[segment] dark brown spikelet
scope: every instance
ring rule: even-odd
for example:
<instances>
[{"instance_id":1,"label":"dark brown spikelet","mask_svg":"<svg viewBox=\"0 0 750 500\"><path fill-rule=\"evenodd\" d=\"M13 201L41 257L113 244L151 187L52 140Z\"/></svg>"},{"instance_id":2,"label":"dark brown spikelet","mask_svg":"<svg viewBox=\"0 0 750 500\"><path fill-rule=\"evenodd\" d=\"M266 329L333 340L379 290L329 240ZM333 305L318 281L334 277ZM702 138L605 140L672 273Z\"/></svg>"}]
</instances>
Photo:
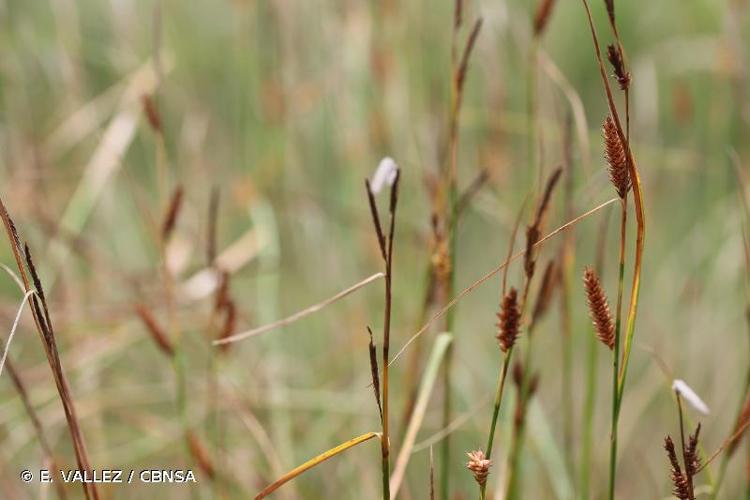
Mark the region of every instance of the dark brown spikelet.
<instances>
[{"instance_id":1,"label":"dark brown spikelet","mask_svg":"<svg viewBox=\"0 0 750 500\"><path fill-rule=\"evenodd\" d=\"M597 336L601 342L611 349L614 349L615 337L615 331L613 322L606 296L598 277L591 267L587 267L584 272L584 282L590 314Z\"/></svg>"},{"instance_id":2,"label":"dark brown spikelet","mask_svg":"<svg viewBox=\"0 0 750 500\"><path fill-rule=\"evenodd\" d=\"M609 177L617 192L620 198L625 198L630 188L631 184L625 149L619 137L615 123L608 115L604 122L603 129L604 147L605 151L604 155L608 166Z\"/></svg>"},{"instance_id":3,"label":"dark brown spikelet","mask_svg":"<svg viewBox=\"0 0 750 500\"><path fill-rule=\"evenodd\" d=\"M486 483L490 468L492 464L491 460L487 459L483 451L481 450L475 450L477 451L466 452L469 459L466 465L467 469L471 471L476 481L480 487L483 487Z\"/></svg>"},{"instance_id":4,"label":"dark brown spikelet","mask_svg":"<svg viewBox=\"0 0 750 500\"><path fill-rule=\"evenodd\" d=\"M224 270L219 273L219 283L218 283L214 299L214 310L217 311L221 310L230 300L230 274Z\"/></svg>"},{"instance_id":5,"label":"dark brown spikelet","mask_svg":"<svg viewBox=\"0 0 750 500\"><path fill-rule=\"evenodd\" d=\"M54 333L43 287L35 266L33 260L28 244L24 242L24 252L27 266L32 279L36 292L43 306L39 307L36 295L32 299L32 304L38 317L41 326L45 335L49 341L54 341L50 338Z\"/></svg>"},{"instance_id":6,"label":"dark brown spikelet","mask_svg":"<svg viewBox=\"0 0 750 500\"><path fill-rule=\"evenodd\" d=\"M625 65L622 53L619 48L613 44L609 44L607 48L607 53L608 59L613 68L614 75L622 91L624 91L629 89L631 81L631 74L625 70Z\"/></svg>"},{"instance_id":7,"label":"dark brown spikelet","mask_svg":"<svg viewBox=\"0 0 750 500\"><path fill-rule=\"evenodd\" d=\"M498 321L497 325L498 329L497 339L503 352L507 352L514 345L519 333L520 313L517 296L517 290L512 287L502 300L500 311L497 315Z\"/></svg>"},{"instance_id":8,"label":"dark brown spikelet","mask_svg":"<svg viewBox=\"0 0 750 500\"><path fill-rule=\"evenodd\" d=\"M732 433L733 438L728 445L726 450L727 456L731 457L735 452L740 441L745 433L748 420L750 420L750 394L749 394L738 417Z\"/></svg>"},{"instance_id":9,"label":"dark brown spikelet","mask_svg":"<svg viewBox=\"0 0 750 500\"><path fill-rule=\"evenodd\" d=\"M687 478L683 473L678 460L673 441L669 435L665 439L664 447L667 453L670 464L670 478L673 484L673 493L679 500L694 500L694 498L690 491Z\"/></svg>"},{"instance_id":10,"label":"dark brown spikelet","mask_svg":"<svg viewBox=\"0 0 750 500\"><path fill-rule=\"evenodd\" d=\"M188 445L191 455L200 469L211 479L215 479L215 469L206 447L200 438L192 431L187 431L187 439Z\"/></svg>"},{"instance_id":11,"label":"dark brown spikelet","mask_svg":"<svg viewBox=\"0 0 750 500\"><path fill-rule=\"evenodd\" d=\"M219 333L218 340L222 340L232 336L235 333L237 320L237 313L236 306L233 300L229 299L222 307L224 314L224 320L221 329ZM224 343L219 345L222 352L228 352L232 345L232 343Z\"/></svg>"},{"instance_id":12,"label":"dark brown spikelet","mask_svg":"<svg viewBox=\"0 0 750 500\"><path fill-rule=\"evenodd\" d=\"M555 260L550 260L545 269L542 280L534 310L532 316L532 323L536 323L547 311L552 300L553 293L558 282L559 275Z\"/></svg>"},{"instance_id":13,"label":"dark brown spikelet","mask_svg":"<svg viewBox=\"0 0 750 500\"><path fill-rule=\"evenodd\" d=\"M174 349L167 335L158 323L156 319L148 308L142 304L138 304L135 308L136 312L139 317L154 341L163 353L170 357L174 356Z\"/></svg>"},{"instance_id":14,"label":"dark brown spikelet","mask_svg":"<svg viewBox=\"0 0 750 500\"><path fill-rule=\"evenodd\" d=\"M182 186L178 185L173 192L166 212L163 220L161 232L162 241L167 241L174 229L181 208L183 197L183 190Z\"/></svg>"},{"instance_id":15,"label":"dark brown spikelet","mask_svg":"<svg viewBox=\"0 0 750 500\"><path fill-rule=\"evenodd\" d=\"M147 95L142 95L141 100L144 113L151 127L156 133L161 134L162 132L162 120L156 104L151 96Z\"/></svg>"},{"instance_id":16,"label":"dark brown spikelet","mask_svg":"<svg viewBox=\"0 0 750 500\"><path fill-rule=\"evenodd\" d=\"M701 466L700 457L697 448L699 440L699 436L701 428L701 424L699 423L696 428L695 432L691 435L689 437L687 448L685 451L685 474L691 478L697 474Z\"/></svg>"},{"instance_id":17,"label":"dark brown spikelet","mask_svg":"<svg viewBox=\"0 0 750 500\"><path fill-rule=\"evenodd\" d=\"M534 35L537 36L541 35L544 31L548 23L552 11L555 4L555 0L542 0L538 7L534 19Z\"/></svg>"},{"instance_id":18,"label":"dark brown spikelet","mask_svg":"<svg viewBox=\"0 0 750 500\"><path fill-rule=\"evenodd\" d=\"M376 399L378 409L381 420L383 419L383 414L381 402L380 383L379 371L377 357L376 347L373 340L373 333L369 326L367 328L369 335L369 343L368 347L371 372L372 383L374 395Z\"/></svg>"},{"instance_id":19,"label":"dark brown spikelet","mask_svg":"<svg viewBox=\"0 0 750 500\"><path fill-rule=\"evenodd\" d=\"M215 263L217 251L217 224L219 208L220 194L218 186L214 186L211 191L208 213L208 219L206 239L206 256L209 265L214 265Z\"/></svg>"},{"instance_id":20,"label":"dark brown spikelet","mask_svg":"<svg viewBox=\"0 0 750 500\"><path fill-rule=\"evenodd\" d=\"M535 217L531 225L527 227L526 236L526 245L524 257L524 269L528 280L534 275L536 256L534 249L541 236L542 225L550 203L553 191L559 180L563 171L561 167L557 167L550 176L547 181L544 192L536 211Z\"/></svg>"}]
</instances>

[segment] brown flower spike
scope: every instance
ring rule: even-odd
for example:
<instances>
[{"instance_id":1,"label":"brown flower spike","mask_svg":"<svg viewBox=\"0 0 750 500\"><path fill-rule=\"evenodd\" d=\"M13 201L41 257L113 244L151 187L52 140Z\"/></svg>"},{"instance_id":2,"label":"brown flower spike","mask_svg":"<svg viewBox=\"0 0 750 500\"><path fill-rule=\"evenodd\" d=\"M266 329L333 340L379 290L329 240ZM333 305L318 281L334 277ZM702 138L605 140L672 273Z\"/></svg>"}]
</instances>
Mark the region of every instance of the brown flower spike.
<instances>
[{"instance_id":1,"label":"brown flower spike","mask_svg":"<svg viewBox=\"0 0 750 500\"><path fill-rule=\"evenodd\" d=\"M694 500L694 496L691 494L687 478L683 473L678 460L673 441L669 435L665 439L664 447L667 453L671 468L670 473L670 477L673 483L673 492L674 496L681 500Z\"/></svg>"},{"instance_id":2,"label":"brown flower spike","mask_svg":"<svg viewBox=\"0 0 750 500\"><path fill-rule=\"evenodd\" d=\"M608 59L613 68L615 77L622 91L625 91L629 89L631 81L631 74L625 70L625 64L620 49L611 43L607 48Z\"/></svg>"},{"instance_id":3,"label":"brown flower spike","mask_svg":"<svg viewBox=\"0 0 750 500\"><path fill-rule=\"evenodd\" d=\"M477 450L478 451L466 452L469 459L466 465L467 469L472 472L476 481L482 488L486 483L490 468L492 464L491 460L487 459L483 451Z\"/></svg>"},{"instance_id":4,"label":"brown flower spike","mask_svg":"<svg viewBox=\"0 0 750 500\"><path fill-rule=\"evenodd\" d=\"M616 125L609 115L605 120L603 127L604 145L605 152L604 154L608 167L609 177L617 192L620 198L624 199L631 186L631 182L627 162L627 158L625 149L618 135Z\"/></svg>"},{"instance_id":5,"label":"brown flower spike","mask_svg":"<svg viewBox=\"0 0 750 500\"><path fill-rule=\"evenodd\" d=\"M584 281L591 318L595 328L597 337L609 348L613 350L615 341L615 335L613 322L606 296L599 279L595 272L590 268L586 268L584 272Z\"/></svg>"},{"instance_id":6,"label":"brown flower spike","mask_svg":"<svg viewBox=\"0 0 750 500\"><path fill-rule=\"evenodd\" d=\"M502 352L507 352L514 344L519 333L520 313L517 298L517 292L515 288L511 288L502 301L500 311L497 315L498 319L497 325L499 332L497 336Z\"/></svg>"}]
</instances>

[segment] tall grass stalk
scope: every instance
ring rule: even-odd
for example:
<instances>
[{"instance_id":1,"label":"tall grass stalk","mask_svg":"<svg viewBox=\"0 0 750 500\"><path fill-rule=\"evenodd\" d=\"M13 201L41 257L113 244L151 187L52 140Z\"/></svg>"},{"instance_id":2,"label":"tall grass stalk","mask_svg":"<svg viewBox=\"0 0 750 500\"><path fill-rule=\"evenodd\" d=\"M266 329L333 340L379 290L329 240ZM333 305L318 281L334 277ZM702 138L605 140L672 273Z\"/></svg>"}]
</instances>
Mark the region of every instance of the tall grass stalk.
<instances>
[{"instance_id":1,"label":"tall grass stalk","mask_svg":"<svg viewBox=\"0 0 750 500\"><path fill-rule=\"evenodd\" d=\"M594 420L597 383L598 378L596 370L598 355L598 344L595 332L592 326L589 336L586 357L586 385L582 424L582 445L580 465L580 473L579 496L581 500L588 500L590 495L590 481L591 459L594 429ZM595 269L598 276L603 277L605 265L607 231L609 224L609 213L601 219L595 264Z\"/></svg>"},{"instance_id":2,"label":"tall grass stalk","mask_svg":"<svg viewBox=\"0 0 750 500\"><path fill-rule=\"evenodd\" d=\"M449 120L449 139L448 166L446 175L448 198L448 205L445 210L445 218L448 222L448 257L450 268L444 288L447 290L446 297L451 297L455 288L456 274L456 260L459 202L458 185L458 125L469 59L477 39L482 23L482 18L476 19L459 58L458 51L458 35L463 21L463 0L456 0L454 12L451 49L451 100ZM443 428L449 427L452 418L452 394L451 390L452 370L452 357L453 347L451 343L446 354L443 373L443 387L444 393L442 423ZM450 466L451 444L450 436L446 436L441 445L440 494L442 500L448 500L450 492ZM451 308L446 317L445 330L455 335L455 311Z\"/></svg>"},{"instance_id":3,"label":"tall grass stalk","mask_svg":"<svg viewBox=\"0 0 750 500\"><path fill-rule=\"evenodd\" d=\"M620 237L619 252L617 298L616 303L615 334L615 340L613 352L611 424L610 434L609 481L608 492L610 500L614 500L615 489L618 433L618 428L620 408L619 401L618 376L619 372L622 316L622 306L624 290L625 253L627 222L627 194L621 201Z\"/></svg>"},{"instance_id":4,"label":"tall grass stalk","mask_svg":"<svg viewBox=\"0 0 750 500\"><path fill-rule=\"evenodd\" d=\"M597 34L593 21L590 8L587 0L582 0L592 37L596 58L606 97L607 103L616 134L624 148L629 178L632 185L634 197L634 205L637 224L636 243L631 291L624 342L622 358L619 368L618 380L613 385L615 392L613 408L614 417L613 419L614 427L613 437L616 436L617 419L621 408L634 333L638 307L641 274L645 236L645 211L643 205L642 189L638 169L629 143L628 136L622 125L614 99L612 91L602 57ZM616 462L610 465L610 498L614 497ZM614 456L616 461L616 440L613 439Z\"/></svg>"},{"instance_id":5,"label":"tall grass stalk","mask_svg":"<svg viewBox=\"0 0 750 500\"><path fill-rule=\"evenodd\" d=\"M370 183L366 180L366 189L372 218L384 265L385 282L384 291L385 297L383 333L382 373L381 377L382 387L382 427L383 431L381 441L382 477L383 500L390 500L390 437L389 414L389 356L392 306L392 280L393 246L395 231L396 210L398 199L398 189L400 173L396 168L391 187L389 209L389 221L388 234L384 233L375 199L375 194L372 189Z\"/></svg>"}]
</instances>

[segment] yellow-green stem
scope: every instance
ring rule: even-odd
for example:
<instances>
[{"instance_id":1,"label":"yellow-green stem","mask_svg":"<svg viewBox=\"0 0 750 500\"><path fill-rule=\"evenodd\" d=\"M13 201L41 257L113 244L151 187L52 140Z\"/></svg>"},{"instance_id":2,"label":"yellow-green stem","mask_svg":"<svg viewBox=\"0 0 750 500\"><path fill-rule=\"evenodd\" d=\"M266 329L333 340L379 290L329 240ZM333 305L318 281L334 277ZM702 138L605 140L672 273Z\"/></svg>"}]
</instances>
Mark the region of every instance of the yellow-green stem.
<instances>
[{"instance_id":1,"label":"yellow-green stem","mask_svg":"<svg viewBox=\"0 0 750 500\"><path fill-rule=\"evenodd\" d=\"M610 444L609 485L608 491L610 500L614 500L616 478L617 442L620 404L618 389L618 379L620 356L620 342L622 318L622 306L624 290L625 248L627 224L627 195L621 202L621 215L619 261L618 285L617 294L614 349L613 354L612 393L612 412Z\"/></svg>"},{"instance_id":2,"label":"yellow-green stem","mask_svg":"<svg viewBox=\"0 0 750 500\"><path fill-rule=\"evenodd\" d=\"M513 346L511 346L505 355L501 370L499 374L491 423L488 435L488 441L486 449L486 458L490 459L492 455L493 444L497 421L504 391L505 383L513 351ZM486 483L480 487L480 498L484 500L486 488Z\"/></svg>"}]
</instances>

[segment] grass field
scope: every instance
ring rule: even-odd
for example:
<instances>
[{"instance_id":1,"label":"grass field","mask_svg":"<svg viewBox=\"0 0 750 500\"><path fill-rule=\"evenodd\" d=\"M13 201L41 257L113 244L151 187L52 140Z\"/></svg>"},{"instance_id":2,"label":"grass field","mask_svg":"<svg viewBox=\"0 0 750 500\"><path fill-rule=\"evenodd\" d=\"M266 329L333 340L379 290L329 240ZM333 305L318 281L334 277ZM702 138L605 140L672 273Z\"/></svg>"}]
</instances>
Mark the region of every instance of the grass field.
<instances>
[{"instance_id":1,"label":"grass field","mask_svg":"<svg viewBox=\"0 0 750 500\"><path fill-rule=\"evenodd\" d=\"M379 433L283 484L272 499L383 499L383 477L400 499L430 498L432 475L436 498L477 498L479 491L465 453L486 448L499 374L511 351L485 498L610 498L610 437L613 406L613 352L596 340L582 279L585 266L597 267L613 318L616 314L621 211L604 156L602 124L610 114L583 1L477 0L463 3L458 29L454 2L397 1L0 0L0 196L20 236L0 243L2 347L14 333L0 377L0 498L252 498L288 471L354 437ZM745 435L726 441L750 416L740 416L750 375L748 220L742 180L750 168L750 6L746 0L619 1L613 4L630 83L626 130L624 95L615 79L609 78L628 144L611 139L633 155L623 166L639 170L646 232L641 270L636 267L637 192L628 194L622 324L616 352L623 353L627 326L635 329L618 425L615 498L669 498L674 487L663 439L669 433L681 451L675 379L683 379L711 409L705 416L683 401L686 437L700 421L699 453L705 462L723 443L727 448L694 477L694 497L727 499L750 498L750 448ZM496 339L504 272L476 282L506 260L518 219L514 250L522 255L507 266L507 288L526 289L515 348L503 353ZM383 157L398 163L398 203L389 207L388 186L373 196L389 249L380 250L365 186ZM75 469L83 454L94 470L136 471L133 484L63 484L58 471ZM140 470L193 470L198 483L147 483L137 477ZM604 0L589 0L602 51L614 40ZM546 314L533 314L548 262L555 264ZM302 310L301 317L220 347L211 342L282 320ZM527 251L537 209L541 238L573 219L577 222ZM372 329L380 399L373 397L367 326ZM546 209L539 211L546 183L557 167L563 167ZM630 316L632 279L641 271L637 315ZM384 330L390 330L390 370L383 371ZM527 361L518 385L510 378L516 360ZM474 45L464 53L476 18L483 20ZM55 483L40 482L39 469L58 470ZM395 208L395 237L388 239L391 208ZM346 297L336 294L373 277ZM28 242L35 270L26 260L23 243ZM18 477L24 469L35 475L27 484ZM45 296L31 279L37 271ZM86 450L72 436L78 428ZM28 273L29 287L16 283Z\"/></svg>"}]
</instances>

